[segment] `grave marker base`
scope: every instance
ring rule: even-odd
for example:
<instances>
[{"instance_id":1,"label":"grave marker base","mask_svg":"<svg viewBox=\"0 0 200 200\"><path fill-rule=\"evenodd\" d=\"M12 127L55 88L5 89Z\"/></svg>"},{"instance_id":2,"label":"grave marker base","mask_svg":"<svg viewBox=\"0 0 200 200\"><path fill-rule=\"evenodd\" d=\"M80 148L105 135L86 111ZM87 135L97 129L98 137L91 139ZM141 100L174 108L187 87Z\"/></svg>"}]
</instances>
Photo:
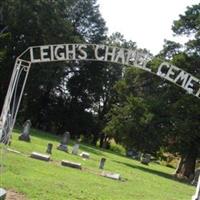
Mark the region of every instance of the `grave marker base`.
<instances>
[{"instance_id":1,"label":"grave marker base","mask_svg":"<svg viewBox=\"0 0 200 200\"><path fill-rule=\"evenodd\" d=\"M37 159L45 161L49 161L50 159L50 155L47 155L35 152L32 152L31 155L31 157Z\"/></svg>"},{"instance_id":2,"label":"grave marker base","mask_svg":"<svg viewBox=\"0 0 200 200\"><path fill-rule=\"evenodd\" d=\"M121 179L120 174L108 172L102 172L101 176L102 176L112 179L116 180L120 180Z\"/></svg>"},{"instance_id":3,"label":"grave marker base","mask_svg":"<svg viewBox=\"0 0 200 200\"><path fill-rule=\"evenodd\" d=\"M62 160L61 163L61 165L74 168L78 169L82 169L81 164L82 163L77 163L66 160Z\"/></svg>"}]
</instances>

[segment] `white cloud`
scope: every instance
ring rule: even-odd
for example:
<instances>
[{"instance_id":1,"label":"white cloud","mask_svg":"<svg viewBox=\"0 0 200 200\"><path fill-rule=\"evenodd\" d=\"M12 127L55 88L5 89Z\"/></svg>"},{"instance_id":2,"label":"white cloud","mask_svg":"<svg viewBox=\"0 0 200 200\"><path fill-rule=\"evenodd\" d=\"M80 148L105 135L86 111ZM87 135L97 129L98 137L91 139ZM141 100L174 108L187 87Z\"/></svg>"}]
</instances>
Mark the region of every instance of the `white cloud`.
<instances>
[{"instance_id":1,"label":"white cloud","mask_svg":"<svg viewBox=\"0 0 200 200\"><path fill-rule=\"evenodd\" d=\"M162 48L163 43L164 39L173 39L171 28L172 24L174 20L178 19L180 14L184 14L186 7L195 4L199 3L199 0L98 0L98 4L100 5L100 11L102 15L106 22L110 34L117 31L123 34L127 40L131 40L136 42L139 47L148 49L155 54L159 52Z\"/></svg>"}]
</instances>

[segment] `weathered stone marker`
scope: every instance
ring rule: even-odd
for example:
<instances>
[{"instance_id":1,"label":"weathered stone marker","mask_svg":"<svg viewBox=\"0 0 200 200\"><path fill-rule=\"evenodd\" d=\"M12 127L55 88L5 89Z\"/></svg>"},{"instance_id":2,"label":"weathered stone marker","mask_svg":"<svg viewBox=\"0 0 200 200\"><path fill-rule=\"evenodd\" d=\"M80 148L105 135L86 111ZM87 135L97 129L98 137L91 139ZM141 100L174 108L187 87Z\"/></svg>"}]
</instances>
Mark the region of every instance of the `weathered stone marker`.
<instances>
[{"instance_id":1,"label":"weathered stone marker","mask_svg":"<svg viewBox=\"0 0 200 200\"><path fill-rule=\"evenodd\" d=\"M62 142L61 140L59 147L58 145L57 149L65 152L69 152L68 151L67 143L68 145L70 138L70 133L69 132L65 132L63 135Z\"/></svg>"},{"instance_id":2,"label":"weathered stone marker","mask_svg":"<svg viewBox=\"0 0 200 200\"><path fill-rule=\"evenodd\" d=\"M23 128L23 130L21 135L20 135L18 139L24 141L30 142L31 141L30 136L30 132L31 122L32 121L28 120L24 123Z\"/></svg>"},{"instance_id":3,"label":"weathered stone marker","mask_svg":"<svg viewBox=\"0 0 200 200\"><path fill-rule=\"evenodd\" d=\"M134 160L135 158L136 157L138 156L138 152L134 149L128 149L126 152L126 156L129 157L133 158Z\"/></svg>"},{"instance_id":4,"label":"weathered stone marker","mask_svg":"<svg viewBox=\"0 0 200 200\"><path fill-rule=\"evenodd\" d=\"M75 144L73 147L72 152L72 154L77 155L78 155L79 148L79 144Z\"/></svg>"},{"instance_id":5,"label":"weathered stone marker","mask_svg":"<svg viewBox=\"0 0 200 200\"><path fill-rule=\"evenodd\" d=\"M137 156L135 156L135 159L139 161L140 161L142 156L142 153L140 152L139 151Z\"/></svg>"},{"instance_id":6,"label":"weathered stone marker","mask_svg":"<svg viewBox=\"0 0 200 200\"><path fill-rule=\"evenodd\" d=\"M105 164L106 158L101 158L99 165L99 169L103 169Z\"/></svg>"},{"instance_id":7,"label":"weathered stone marker","mask_svg":"<svg viewBox=\"0 0 200 200\"><path fill-rule=\"evenodd\" d=\"M2 188L0 188L0 200L5 200L6 198L6 191Z\"/></svg>"},{"instance_id":8,"label":"weathered stone marker","mask_svg":"<svg viewBox=\"0 0 200 200\"><path fill-rule=\"evenodd\" d=\"M116 180L120 180L121 179L120 174L108 172L102 172L101 176L102 176Z\"/></svg>"},{"instance_id":9,"label":"weathered stone marker","mask_svg":"<svg viewBox=\"0 0 200 200\"><path fill-rule=\"evenodd\" d=\"M61 165L74 168L79 169L83 168L81 167L81 163L77 163L66 160L62 160L61 163Z\"/></svg>"},{"instance_id":10,"label":"weathered stone marker","mask_svg":"<svg viewBox=\"0 0 200 200\"><path fill-rule=\"evenodd\" d=\"M52 145L52 143L48 143L46 153L51 154L52 154L53 143Z\"/></svg>"},{"instance_id":11,"label":"weathered stone marker","mask_svg":"<svg viewBox=\"0 0 200 200\"><path fill-rule=\"evenodd\" d=\"M37 159L45 161L49 161L50 159L50 155L47 155L35 152L32 152L31 155L31 157Z\"/></svg>"},{"instance_id":12,"label":"weathered stone marker","mask_svg":"<svg viewBox=\"0 0 200 200\"><path fill-rule=\"evenodd\" d=\"M88 159L90 158L90 154L86 152L83 152L79 155L82 157Z\"/></svg>"},{"instance_id":13,"label":"weathered stone marker","mask_svg":"<svg viewBox=\"0 0 200 200\"><path fill-rule=\"evenodd\" d=\"M151 155L149 154L144 154L141 159L141 163L147 165L149 164L151 157Z\"/></svg>"}]
</instances>

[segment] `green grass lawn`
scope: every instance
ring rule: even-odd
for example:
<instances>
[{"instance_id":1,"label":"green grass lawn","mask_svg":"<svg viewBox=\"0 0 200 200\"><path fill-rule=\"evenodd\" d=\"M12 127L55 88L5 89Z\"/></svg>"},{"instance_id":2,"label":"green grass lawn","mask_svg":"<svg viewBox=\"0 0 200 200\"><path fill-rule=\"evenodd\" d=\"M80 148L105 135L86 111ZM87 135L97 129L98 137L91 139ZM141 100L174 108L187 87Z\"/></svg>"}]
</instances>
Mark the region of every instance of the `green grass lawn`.
<instances>
[{"instance_id":1,"label":"green grass lawn","mask_svg":"<svg viewBox=\"0 0 200 200\"><path fill-rule=\"evenodd\" d=\"M3 167L1 170L1 187L19 192L24 194L28 200L190 200L195 191L195 187L174 180L171 175L175 169L168 168L155 163L152 163L148 166L140 164L139 162L116 154L108 151L103 151L97 148L81 144L80 147L80 151L86 151L90 153L91 158L88 160L84 160L79 156L77 156L57 150L55 146L58 146L60 140L55 136L34 130L31 131L31 143L20 141L18 139L19 134L15 130L12 140L11 148L21 152L23 154L18 154L2 150L3 154L1 157L1 167L3 161ZM52 161L48 162L38 160L30 158L30 152L35 151L45 153L47 145L49 142L53 143L53 148ZM103 157L107 158L104 171L120 173L124 180L125 181L118 181L106 178L99 175L102 171L98 169L99 160ZM60 161L64 159L81 163L83 168L82 170L75 169L61 166ZM69 147L69 152L71 152L73 143Z\"/></svg>"}]
</instances>

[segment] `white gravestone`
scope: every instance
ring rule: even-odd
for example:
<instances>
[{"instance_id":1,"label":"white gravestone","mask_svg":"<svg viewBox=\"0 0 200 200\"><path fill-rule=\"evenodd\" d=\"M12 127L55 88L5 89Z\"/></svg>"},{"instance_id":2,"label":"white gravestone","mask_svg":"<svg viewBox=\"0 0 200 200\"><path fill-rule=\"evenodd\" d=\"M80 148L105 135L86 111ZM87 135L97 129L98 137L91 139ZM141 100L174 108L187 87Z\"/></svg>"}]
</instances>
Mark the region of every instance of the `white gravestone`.
<instances>
[{"instance_id":1,"label":"white gravestone","mask_svg":"<svg viewBox=\"0 0 200 200\"><path fill-rule=\"evenodd\" d=\"M79 155L82 157L88 159L90 158L90 154L86 152L83 152Z\"/></svg>"},{"instance_id":2,"label":"white gravestone","mask_svg":"<svg viewBox=\"0 0 200 200\"><path fill-rule=\"evenodd\" d=\"M32 121L28 120L24 123L23 128L23 130L21 135L20 135L18 139L24 141L30 142L31 141L30 136L30 132L31 122Z\"/></svg>"},{"instance_id":3,"label":"white gravestone","mask_svg":"<svg viewBox=\"0 0 200 200\"><path fill-rule=\"evenodd\" d=\"M31 157L37 159L45 161L49 161L50 159L50 155L47 155L35 152L32 152L31 155Z\"/></svg>"},{"instance_id":4,"label":"white gravestone","mask_svg":"<svg viewBox=\"0 0 200 200\"><path fill-rule=\"evenodd\" d=\"M116 180L120 180L121 179L120 174L108 172L102 172L102 174L101 175L108 178Z\"/></svg>"},{"instance_id":5,"label":"white gravestone","mask_svg":"<svg viewBox=\"0 0 200 200\"><path fill-rule=\"evenodd\" d=\"M79 148L79 144L75 144L73 147L72 152L72 154L77 155L78 155Z\"/></svg>"},{"instance_id":6,"label":"white gravestone","mask_svg":"<svg viewBox=\"0 0 200 200\"><path fill-rule=\"evenodd\" d=\"M81 167L81 163L77 163L66 160L62 160L61 163L61 165L74 168L79 169L83 168Z\"/></svg>"},{"instance_id":7,"label":"white gravestone","mask_svg":"<svg viewBox=\"0 0 200 200\"><path fill-rule=\"evenodd\" d=\"M69 132L65 132L63 135L62 142L61 140L59 147L58 145L57 149L65 152L69 152L68 151L67 143L68 145L70 138L70 133Z\"/></svg>"}]
</instances>

